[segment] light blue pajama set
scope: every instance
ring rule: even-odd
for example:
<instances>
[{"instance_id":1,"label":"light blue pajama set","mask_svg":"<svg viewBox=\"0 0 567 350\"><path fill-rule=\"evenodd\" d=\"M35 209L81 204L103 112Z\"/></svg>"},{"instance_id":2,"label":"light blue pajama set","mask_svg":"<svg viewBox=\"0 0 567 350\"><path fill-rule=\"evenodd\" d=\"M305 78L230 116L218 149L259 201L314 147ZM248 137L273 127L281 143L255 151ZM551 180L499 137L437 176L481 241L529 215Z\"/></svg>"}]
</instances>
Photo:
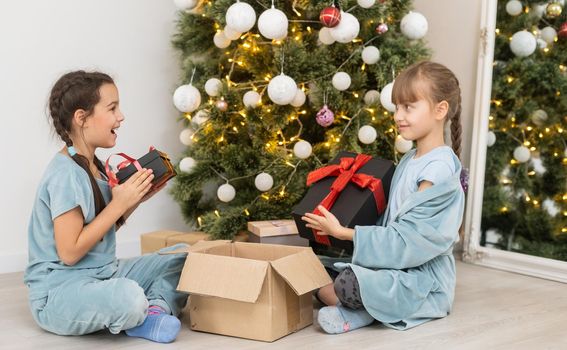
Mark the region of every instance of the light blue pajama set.
<instances>
[{"instance_id":1,"label":"light blue pajama set","mask_svg":"<svg viewBox=\"0 0 567 350\"><path fill-rule=\"evenodd\" d=\"M107 328L114 334L141 324L146 316L148 305L156 305L177 316L187 301L187 294L175 291L187 254L159 255L154 253L131 259L117 260L115 254L116 243L114 226L76 265L67 266L58 258L54 236L53 219L78 206L81 210L87 225L95 218L94 199L90 182L86 173L74 160L58 152L48 166L39 185L28 228L29 264L25 272L24 281L29 289L29 303L34 319L44 329L60 335L78 335L90 333ZM105 181L97 180L106 202L110 201L111 189Z\"/></svg>"},{"instance_id":2,"label":"light blue pajama set","mask_svg":"<svg viewBox=\"0 0 567 350\"><path fill-rule=\"evenodd\" d=\"M322 257L323 265L341 270L350 267L356 276L364 309L374 318L389 327L401 330L408 329L433 319L444 317L451 311L456 280L455 263L451 248L457 242L464 209L464 193L460 184L461 163L451 149L443 145L415 159L415 149L408 152L401 160L393 176L388 208L376 226L355 226L353 257L351 261L338 262L334 259ZM424 180L432 182L434 186L418 192L419 183Z\"/></svg>"}]
</instances>

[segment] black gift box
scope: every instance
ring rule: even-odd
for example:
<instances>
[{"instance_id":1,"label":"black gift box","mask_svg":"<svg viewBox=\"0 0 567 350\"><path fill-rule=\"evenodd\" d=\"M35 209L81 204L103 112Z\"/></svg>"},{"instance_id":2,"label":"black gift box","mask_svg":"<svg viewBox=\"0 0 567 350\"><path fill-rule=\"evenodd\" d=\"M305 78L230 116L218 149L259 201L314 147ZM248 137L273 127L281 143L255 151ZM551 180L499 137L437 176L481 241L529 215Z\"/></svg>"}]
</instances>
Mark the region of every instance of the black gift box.
<instances>
[{"instance_id":1,"label":"black gift box","mask_svg":"<svg viewBox=\"0 0 567 350\"><path fill-rule=\"evenodd\" d=\"M153 186L157 187L177 175L174 168L166 154L155 149L154 149L149 152L137 160L137 161L142 168L151 169L153 170L154 179L152 181ZM119 183L123 183L132 175L138 171L135 165L131 163L127 166L119 170L116 174Z\"/></svg>"},{"instance_id":2,"label":"black gift box","mask_svg":"<svg viewBox=\"0 0 567 350\"><path fill-rule=\"evenodd\" d=\"M369 189L363 189L349 181L330 210L344 227L352 228L356 225L375 225L383 213L379 213L377 207L373 192ZM313 230L304 226L306 223L301 218L305 213L312 212L330 192L331 186L337 177L332 175L313 184L299 204L294 207L292 214L297 226L300 236L315 242ZM394 165L392 161L376 158L372 158L358 170L356 174L366 174L381 180L384 193L384 204L387 204L391 181L394 171ZM353 252L353 241L341 240L328 236L332 247L344 249L348 252ZM346 157L355 158L358 154L342 151L329 164L339 164L341 158Z\"/></svg>"}]
</instances>

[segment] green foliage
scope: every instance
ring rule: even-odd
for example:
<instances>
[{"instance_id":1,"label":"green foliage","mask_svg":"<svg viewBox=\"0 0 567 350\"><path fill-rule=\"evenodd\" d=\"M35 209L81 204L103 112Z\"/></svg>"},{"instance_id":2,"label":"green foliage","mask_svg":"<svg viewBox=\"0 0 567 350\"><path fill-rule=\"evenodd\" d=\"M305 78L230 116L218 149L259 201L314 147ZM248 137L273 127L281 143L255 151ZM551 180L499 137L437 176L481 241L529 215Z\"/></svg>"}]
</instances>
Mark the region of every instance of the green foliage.
<instances>
[{"instance_id":1,"label":"green foliage","mask_svg":"<svg viewBox=\"0 0 567 350\"><path fill-rule=\"evenodd\" d=\"M217 238L229 238L246 227L246 221L290 218L292 208L306 192L305 180L309 172L324 165L340 150L360 152L396 160L398 156L394 149L395 129L392 115L380 106L366 106L363 99L365 92L371 89L380 90L408 65L430 56L422 41L411 41L402 35L399 28L400 19L411 10L411 0L386 1L366 10L356 6L356 0L341 1L342 8L358 18L361 28L358 38L353 43L325 46L318 43L319 13L330 2L312 0L276 1L276 7L284 11L290 21L287 38L280 43L272 42L259 35L256 26L225 49L216 48L212 42L215 32L224 28L226 11L234 0L204 0L195 13L179 13L177 32L173 37L173 46L178 50L183 71L180 83L189 83L195 69L192 83L205 98L204 85L209 78L220 78L223 83L221 96L228 104L228 110L223 112L214 107L218 98L205 99L200 109L207 111L210 119L199 127L190 124L191 115L181 119L185 125L196 129L194 144L187 148L182 156L191 156L198 162L191 173L178 173L172 191L188 223L193 224ZM269 79L281 73L282 66L285 74L293 78L308 96L307 102L299 108L274 105L268 97L266 89ZM316 124L315 116L325 101L335 113L335 122L328 129ZM378 130L378 140L370 146L358 142L358 129L368 123ZM338 70L347 72L353 78L350 88L343 92L334 89L330 79ZM362 64L361 54L364 44L379 47L381 60L375 65ZM304 161L294 156L292 147L299 139L306 140L313 145L313 155ZM254 177L264 170L274 178L274 187L264 194L254 187ZM236 188L236 197L229 203L221 203L216 196L216 188L227 181ZM262 105L252 109L243 107L243 94L255 88L262 96ZM272 4L270 0L250 1L258 16ZM390 31L378 36L374 29L380 23L387 23Z\"/></svg>"},{"instance_id":2,"label":"green foliage","mask_svg":"<svg viewBox=\"0 0 567 350\"><path fill-rule=\"evenodd\" d=\"M514 56L509 46L511 36L520 30L536 31L550 25L557 30L567 20L566 9L558 18L538 17L533 7L542 1L522 1L529 10L515 17L508 15L505 9L506 1L498 1L497 29L493 75L491 115L490 129L496 134L496 143L487 150L484 201L482 216L482 230L495 229L501 236L500 242L489 242L505 249L567 261L566 221L567 203L565 197L567 193L566 149L565 134L567 114L567 38L560 38L545 49L539 48L530 56L522 58ZM512 161L514 149L523 144L532 149L532 159L540 160L545 172L531 162L518 164ZM546 121L535 123L532 118L533 112L541 108L549 115ZM549 202L556 209L549 210Z\"/></svg>"}]
</instances>

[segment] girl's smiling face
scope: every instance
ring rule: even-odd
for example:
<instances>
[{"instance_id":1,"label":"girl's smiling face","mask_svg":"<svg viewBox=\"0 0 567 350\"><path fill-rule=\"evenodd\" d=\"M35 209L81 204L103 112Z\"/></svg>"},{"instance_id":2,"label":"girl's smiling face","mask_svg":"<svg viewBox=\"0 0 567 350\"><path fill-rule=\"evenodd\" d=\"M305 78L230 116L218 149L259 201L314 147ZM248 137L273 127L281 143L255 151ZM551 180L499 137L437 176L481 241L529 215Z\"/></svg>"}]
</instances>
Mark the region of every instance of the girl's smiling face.
<instances>
[{"instance_id":1,"label":"girl's smiling face","mask_svg":"<svg viewBox=\"0 0 567 350\"><path fill-rule=\"evenodd\" d=\"M117 87L113 84L103 84L99 90L100 100L95 106L91 115L84 118L80 132L86 144L92 149L96 149L97 147L110 148L115 146L117 137L117 130L120 126L121 122L125 119L119 107L119 97Z\"/></svg>"}]
</instances>

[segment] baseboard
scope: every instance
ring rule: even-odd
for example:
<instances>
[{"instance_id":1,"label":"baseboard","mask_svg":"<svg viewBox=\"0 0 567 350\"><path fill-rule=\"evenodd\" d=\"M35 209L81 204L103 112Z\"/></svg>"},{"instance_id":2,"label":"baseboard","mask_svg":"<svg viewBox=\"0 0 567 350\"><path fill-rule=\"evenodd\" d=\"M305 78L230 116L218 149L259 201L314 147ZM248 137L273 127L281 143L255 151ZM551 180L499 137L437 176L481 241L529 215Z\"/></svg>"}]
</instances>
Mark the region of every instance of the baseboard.
<instances>
[{"instance_id":1,"label":"baseboard","mask_svg":"<svg viewBox=\"0 0 567 350\"><path fill-rule=\"evenodd\" d=\"M5 273L21 272L24 271L28 263L28 254L26 250L18 253L0 253L0 274ZM141 255L140 254L140 243L139 239L134 239L117 243L116 250L118 258L127 258Z\"/></svg>"}]
</instances>

